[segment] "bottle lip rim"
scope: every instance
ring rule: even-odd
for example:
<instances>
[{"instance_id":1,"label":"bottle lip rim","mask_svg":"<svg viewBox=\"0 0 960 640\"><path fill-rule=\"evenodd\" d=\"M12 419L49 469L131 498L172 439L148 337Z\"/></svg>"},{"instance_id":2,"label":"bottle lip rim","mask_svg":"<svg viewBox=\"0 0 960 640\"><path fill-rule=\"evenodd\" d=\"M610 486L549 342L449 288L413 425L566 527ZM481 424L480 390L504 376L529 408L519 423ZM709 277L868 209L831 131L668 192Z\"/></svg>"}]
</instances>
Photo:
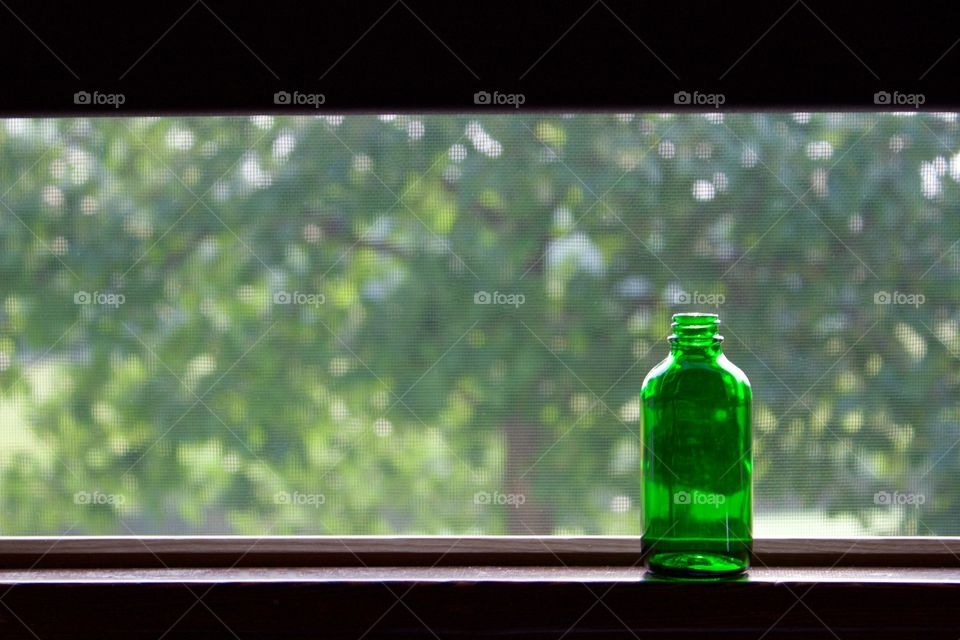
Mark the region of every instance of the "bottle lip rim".
<instances>
[{"instance_id":1,"label":"bottle lip rim","mask_svg":"<svg viewBox=\"0 0 960 640\"><path fill-rule=\"evenodd\" d=\"M696 325L708 326L720 324L719 315L714 313L690 312L688 313L677 313L672 315L673 325L692 326L698 326Z\"/></svg>"}]
</instances>

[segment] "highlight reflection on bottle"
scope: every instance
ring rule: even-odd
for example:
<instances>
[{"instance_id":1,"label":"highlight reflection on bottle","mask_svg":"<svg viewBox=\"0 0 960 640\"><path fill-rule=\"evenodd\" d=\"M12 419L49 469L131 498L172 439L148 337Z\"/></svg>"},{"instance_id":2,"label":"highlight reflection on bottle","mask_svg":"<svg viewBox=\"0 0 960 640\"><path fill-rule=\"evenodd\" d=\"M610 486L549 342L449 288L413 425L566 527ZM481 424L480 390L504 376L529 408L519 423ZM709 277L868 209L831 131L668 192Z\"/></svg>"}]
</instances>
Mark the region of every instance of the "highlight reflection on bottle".
<instances>
[{"instance_id":1,"label":"highlight reflection on bottle","mask_svg":"<svg viewBox=\"0 0 960 640\"><path fill-rule=\"evenodd\" d=\"M717 314L686 313L673 315L670 355L648 373L640 393L642 409L642 456L643 544L648 569L655 573L688 577L717 577L741 573L749 567L752 544L752 510L751 387L746 375L723 355Z\"/></svg>"}]
</instances>

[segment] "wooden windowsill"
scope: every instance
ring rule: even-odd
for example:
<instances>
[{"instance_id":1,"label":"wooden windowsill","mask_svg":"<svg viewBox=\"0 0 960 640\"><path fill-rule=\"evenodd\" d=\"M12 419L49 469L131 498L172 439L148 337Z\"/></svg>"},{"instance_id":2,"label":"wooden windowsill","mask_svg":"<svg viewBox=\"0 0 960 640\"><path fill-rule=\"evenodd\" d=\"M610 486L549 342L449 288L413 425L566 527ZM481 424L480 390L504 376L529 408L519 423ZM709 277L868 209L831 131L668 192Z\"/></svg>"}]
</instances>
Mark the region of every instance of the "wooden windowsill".
<instances>
[{"instance_id":1,"label":"wooden windowsill","mask_svg":"<svg viewBox=\"0 0 960 640\"><path fill-rule=\"evenodd\" d=\"M513 638L536 639L704 637L716 634L725 638L957 638L960 634L960 541L955 538L868 538L853 540L757 540L754 567L743 578L715 581L676 581L653 577L643 570L638 538L204 538L0 538L0 638L37 640L224 638L251 640L286 638Z\"/></svg>"},{"instance_id":2,"label":"wooden windowsill","mask_svg":"<svg viewBox=\"0 0 960 640\"><path fill-rule=\"evenodd\" d=\"M296 585L319 584L403 583L407 584L438 583L476 584L485 583L589 583L620 585L643 583L683 585L726 585L746 583L802 585L831 584L929 584L960 585L960 568L846 567L753 567L742 577L716 581L678 581L654 576L642 568L606 567L255 567L241 568L158 568L104 569L28 569L0 570L0 585L71 585L94 584L128 585L151 584L159 585L198 584L214 585L233 584L287 584Z\"/></svg>"},{"instance_id":3,"label":"wooden windowsill","mask_svg":"<svg viewBox=\"0 0 960 640\"><path fill-rule=\"evenodd\" d=\"M485 537L270 536L184 537L157 536L69 537L0 537L0 569L27 568L233 567L384 566L638 566L643 550L638 537L549 537L521 536ZM805 566L835 567L842 566L960 567L960 538L908 537L867 537L852 539L759 539L754 542L754 566L788 567Z\"/></svg>"}]
</instances>

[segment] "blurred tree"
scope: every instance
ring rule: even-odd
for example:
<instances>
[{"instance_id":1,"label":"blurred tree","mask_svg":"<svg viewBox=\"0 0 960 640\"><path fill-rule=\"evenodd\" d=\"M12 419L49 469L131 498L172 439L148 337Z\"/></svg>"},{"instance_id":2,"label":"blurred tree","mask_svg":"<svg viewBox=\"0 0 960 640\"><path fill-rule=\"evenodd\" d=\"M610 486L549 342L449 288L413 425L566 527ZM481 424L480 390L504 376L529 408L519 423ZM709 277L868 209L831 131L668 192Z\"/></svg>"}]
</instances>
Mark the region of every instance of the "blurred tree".
<instances>
[{"instance_id":1,"label":"blurred tree","mask_svg":"<svg viewBox=\"0 0 960 640\"><path fill-rule=\"evenodd\" d=\"M5 534L241 533L246 534L639 534L638 393L643 376L665 353L671 312L716 309L723 319L727 351L754 381L758 534L767 523L784 522L795 535L815 535L834 518L855 518L861 532L957 535L960 452L958 270L960 147L956 114L711 114L136 118L5 120L0 128L0 530Z\"/></svg>"}]
</instances>

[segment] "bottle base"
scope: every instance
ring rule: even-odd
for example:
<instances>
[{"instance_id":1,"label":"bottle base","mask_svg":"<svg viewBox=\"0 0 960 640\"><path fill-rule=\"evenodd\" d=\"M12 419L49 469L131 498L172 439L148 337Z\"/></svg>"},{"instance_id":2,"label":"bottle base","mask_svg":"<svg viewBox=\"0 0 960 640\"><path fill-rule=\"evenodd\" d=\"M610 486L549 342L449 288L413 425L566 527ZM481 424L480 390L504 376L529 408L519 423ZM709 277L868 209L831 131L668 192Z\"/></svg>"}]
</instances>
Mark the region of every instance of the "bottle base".
<instances>
[{"instance_id":1,"label":"bottle base","mask_svg":"<svg viewBox=\"0 0 960 640\"><path fill-rule=\"evenodd\" d=\"M749 568L749 560L723 554L706 552L663 552L654 554L646 560L647 569L656 574L674 577L697 578L718 578L734 576L741 574Z\"/></svg>"}]
</instances>

